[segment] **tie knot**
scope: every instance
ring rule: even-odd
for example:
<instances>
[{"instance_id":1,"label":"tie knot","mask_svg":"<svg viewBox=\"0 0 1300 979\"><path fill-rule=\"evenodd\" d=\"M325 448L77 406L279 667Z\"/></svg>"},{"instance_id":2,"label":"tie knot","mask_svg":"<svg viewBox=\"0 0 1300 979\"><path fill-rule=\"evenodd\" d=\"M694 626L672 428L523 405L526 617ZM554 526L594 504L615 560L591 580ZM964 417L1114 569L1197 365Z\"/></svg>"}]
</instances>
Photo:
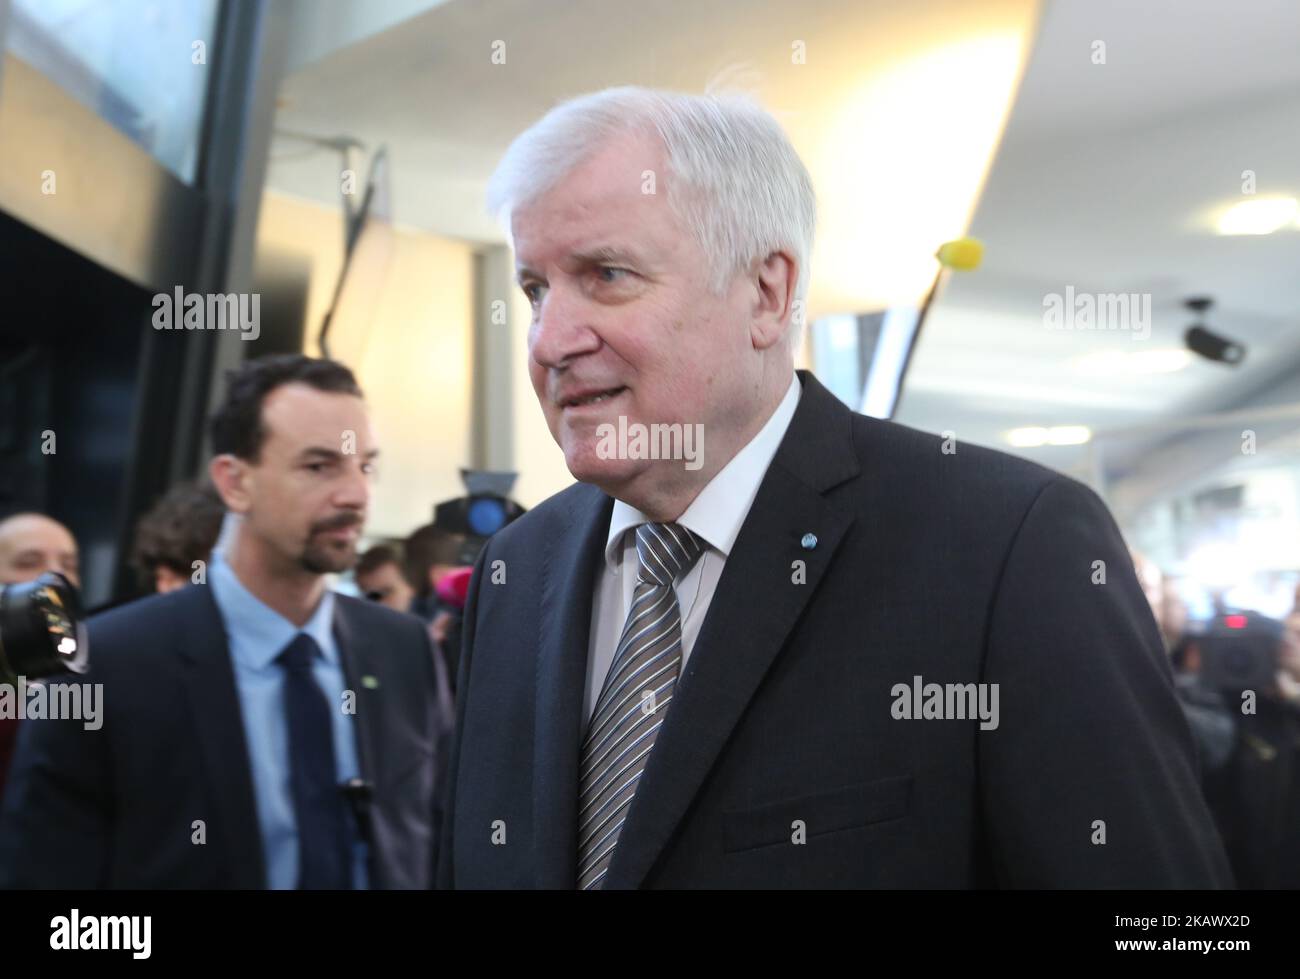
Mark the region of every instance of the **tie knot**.
<instances>
[{"instance_id":1,"label":"tie knot","mask_svg":"<svg viewBox=\"0 0 1300 979\"><path fill-rule=\"evenodd\" d=\"M660 585L671 585L691 568L698 559L705 546L702 540L684 527L674 523L648 523L637 526L636 548L639 561L639 578Z\"/></svg>"},{"instance_id":2,"label":"tie knot","mask_svg":"<svg viewBox=\"0 0 1300 979\"><path fill-rule=\"evenodd\" d=\"M285 648L276 659L287 669L295 672L310 671L315 657L320 650L318 645L312 637L305 633L299 633Z\"/></svg>"}]
</instances>

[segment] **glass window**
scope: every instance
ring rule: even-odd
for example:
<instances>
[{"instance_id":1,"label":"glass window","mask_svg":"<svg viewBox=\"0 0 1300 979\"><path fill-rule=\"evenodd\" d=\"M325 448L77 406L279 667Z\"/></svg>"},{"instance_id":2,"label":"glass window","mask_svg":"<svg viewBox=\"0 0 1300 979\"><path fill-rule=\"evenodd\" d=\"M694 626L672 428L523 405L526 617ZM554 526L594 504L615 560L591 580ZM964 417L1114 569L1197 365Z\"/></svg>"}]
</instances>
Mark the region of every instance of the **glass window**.
<instances>
[{"instance_id":1,"label":"glass window","mask_svg":"<svg viewBox=\"0 0 1300 979\"><path fill-rule=\"evenodd\" d=\"M5 47L49 77L147 151L185 182L193 183L197 165L199 132L213 56L213 34L219 0L13 0Z\"/></svg>"}]
</instances>

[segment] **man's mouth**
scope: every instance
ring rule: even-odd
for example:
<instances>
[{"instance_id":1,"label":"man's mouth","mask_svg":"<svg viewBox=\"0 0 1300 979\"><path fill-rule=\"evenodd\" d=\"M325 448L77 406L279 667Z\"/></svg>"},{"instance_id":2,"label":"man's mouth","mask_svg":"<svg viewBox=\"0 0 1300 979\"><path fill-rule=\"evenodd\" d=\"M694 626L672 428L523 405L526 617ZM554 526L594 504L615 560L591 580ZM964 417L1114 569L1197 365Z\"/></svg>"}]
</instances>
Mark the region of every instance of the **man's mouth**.
<instances>
[{"instance_id":1,"label":"man's mouth","mask_svg":"<svg viewBox=\"0 0 1300 979\"><path fill-rule=\"evenodd\" d=\"M345 523L337 523L327 524L316 529L314 533L340 537L351 537L359 535L361 528L361 521L351 520Z\"/></svg>"},{"instance_id":2,"label":"man's mouth","mask_svg":"<svg viewBox=\"0 0 1300 979\"><path fill-rule=\"evenodd\" d=\"M573 409L598 404L616 397L627 390L626 385L612 388L583 390L567 395L557 401L561 409Z\"/></svg>"}]
</instances>

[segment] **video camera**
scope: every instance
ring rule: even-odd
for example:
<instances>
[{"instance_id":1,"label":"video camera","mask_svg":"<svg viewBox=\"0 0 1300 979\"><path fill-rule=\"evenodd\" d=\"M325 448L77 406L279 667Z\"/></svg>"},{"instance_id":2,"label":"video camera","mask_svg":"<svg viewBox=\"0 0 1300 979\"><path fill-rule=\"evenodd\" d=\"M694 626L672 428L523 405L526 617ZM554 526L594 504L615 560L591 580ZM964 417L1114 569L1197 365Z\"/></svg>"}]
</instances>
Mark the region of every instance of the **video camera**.
<instances>
[{"instance_id":1,"label":"video camera","mask_svg":"<svg viewBox=\"0 0 1300 979\"><path fill-rule=\"evenodd\" d=\"M75 586L59 572L48 572L33 581L0 586L0 682L12 682L20 676L33 680L65 673L84 673L88 667L88 644L79 594Z\"/></svg>"},{"instance_id":2,"label":"video camera","mask_svg":"<svg viewBox=\"0 0 1300 979\"><path fill-rule=\"evenodd\" d=\"M489 537L527 511L523 506L508 497L518 474L511 472L493 472L462 469L461 476L469 495L437 504L434 513L434 524L447 531L463 535L466 543L460 556L460 564L473 565Z\"/></svg>"},{"instance_id":3,"label":"video camera","mask_svg":"<svg viewBox=\"0 0 1300 979\"><path fill-rule=\"evenodd\" d=\"M1254 612L1239 611L1219 614L1207 624L1205 631L1197 640L1200 656L1200 680L1205 687L1230 692L1269 689L1276 681L1280 645L1284 636L1284 625L1278 621Z\"/></svg>"}]
</instances>

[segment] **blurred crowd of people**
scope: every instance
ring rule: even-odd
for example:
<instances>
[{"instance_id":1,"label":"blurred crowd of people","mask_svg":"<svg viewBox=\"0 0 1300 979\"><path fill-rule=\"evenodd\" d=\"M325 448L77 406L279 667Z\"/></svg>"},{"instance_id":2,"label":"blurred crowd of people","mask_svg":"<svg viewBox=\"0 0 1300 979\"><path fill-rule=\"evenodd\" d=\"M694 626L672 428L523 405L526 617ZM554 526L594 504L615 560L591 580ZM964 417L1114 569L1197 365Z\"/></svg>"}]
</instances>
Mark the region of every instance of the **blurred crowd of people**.
<instances>
[{"instance_id":1,"label":"blurred crowd of people","mask_svg":"<svg viewBox=\"0 0 1300 979\"><path fill-rule=\"evenodd\" d=\"M1199 757L1203 788L1241 888L1300 888L1300 587L1294 609L1282 622L1217 602L1212 621L1193 621L1173 582L1150 559L1134 551L1134 564L1171 667L1174 681ZM403 539L385 539L343 562L337 570L350 570L357 594L371 604L418 617L427 631L440 703L437 709L444 730L452 718L465 594L473 556L482 543L434 522L418 527ZM141 591L167 594L205 581L211 564L219 561L232 517L215 485L206 480L175 485L137 523L131 555ZM43 513L21 513L0 520L0 585L31 581L52 570L76 585L80 583L77 543L68 528ZM16 718L0 718L0 799L20 723Z\"/></svg>"},{"instance_id":2,"label":"blurred crowd of people","mask_svg":"<svg viewBox=\"0 0 1300 979\"><path fill-rule=\"evenodd\" d=\"M1228 853L1239 888L1300 889L1300 585L1291 611L1282 621L1228 605L1221 594L1215 596L1212 619L1194 622L1174 583L1152 560L1135 550L1133 562L1170 661L1175 687L1196 744L1205 794Z\"/></svg>"},{"instance_id":3,"label":"blurred crowd of people","mask_svg":"<svg viewBox=\"0 0 1300 979\"><path fill-rule=\"evenodd\" d=\"M427 623L438 657L439 681L454 692L459 650L462 606L456 604L455 594L439 596L439 586L458 572L469 573L465 560L467 536L430 523L413 530L406 538L376 544L361 554L351 575L360 596L391 609L416 615ZM131 554L141 593L168 593L200 580L219 539L226 510L216 490L206 481L189 481L173 485L137 523ZM40 513L20 513L0 520L0 585L32 581L49 571L61 572L75 585L80 585L78 547L72 532L59 521ZM0 717L0 800L17 735L18 719Z\"/></svg>"},{"instance_id":4,"label":"blurred crowd of people","mask_svg":"<svg viewBox=\"0 0 1300 979\"><path fill-rule=\"evenodd\" d=\"M433 522L357 553L367 519L376 448L356 378L343 365L294 355L259 359L230 374L226 400L211 421L215 453L206 479L172 486L138 522L130 554L141 594L89 611L90 673L50 681L103 684L111 714L102 734L59 721L0 719L0 881L10 886L136 886L162 879L174 886L424 887L432 881L432 845L439 817L436 782L454 714L454 692L466 582L480 541ZM172 753L197 810L251 783L238 833L197 861L188 840L135 839L152 807L168 823L180 802L178 782L160 792L155 770L111 771L87 759L147 730ZM56 571L79 587L77 543L69 529L46 515L24 512L0 521L0 584L29 582ZM108 799L130 796L138 815L121 822ZM145 879L132 851L170 866ZM79 832L85 849L39 846ZM361 441L357 452L336 446L341 431ZM390 765L409 764L409 776L392 782ZM49 855L32 863L24 858L39 848ZM99 783L110 776L115 782L100 798ZM250 832L261 836L261 847L248 847ZM187 714L167 715L178 701Z\"/></svg>"}]
</instances>

